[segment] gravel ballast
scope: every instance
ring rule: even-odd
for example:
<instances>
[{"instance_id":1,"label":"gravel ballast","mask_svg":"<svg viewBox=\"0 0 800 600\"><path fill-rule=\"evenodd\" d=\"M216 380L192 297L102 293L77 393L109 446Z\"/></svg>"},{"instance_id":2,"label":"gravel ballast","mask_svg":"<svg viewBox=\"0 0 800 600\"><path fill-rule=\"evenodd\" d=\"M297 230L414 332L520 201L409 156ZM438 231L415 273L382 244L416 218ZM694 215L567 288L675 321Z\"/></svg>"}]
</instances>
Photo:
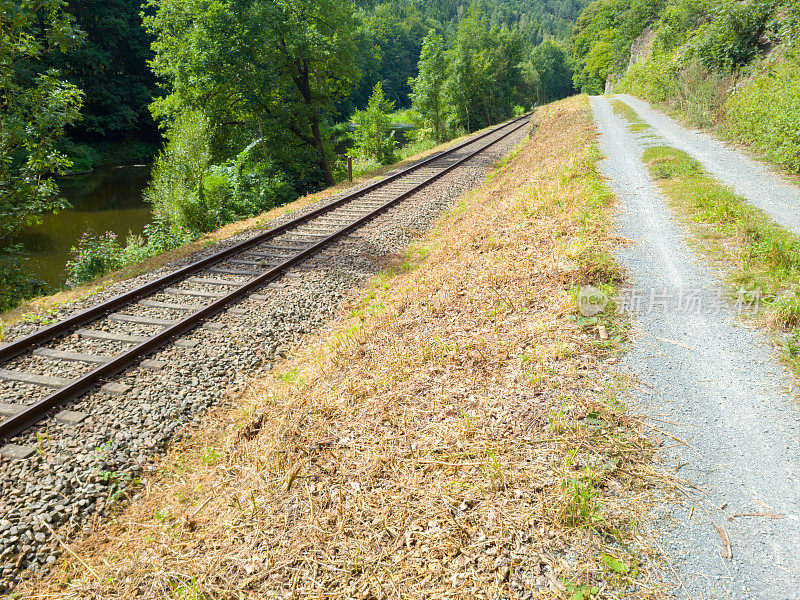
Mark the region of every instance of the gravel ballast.
<instances>
[{"instance_id":1,"label":"gravel ballast","mask_svg":"<svg viewBox=\"0 0 800 600\"><path fill-rule=\"evenodd\" d=\"M0 592L10 590L20 578L40 572L56 561L63 548L53 535L54 530L65 540L93 527L139 478L147 477L149 460L171 442L190 432L207 409L235 396L249 378L269 370L276 357L284 356L308 334L321 326L335 314L343 299L401 252L464 192L484 181L489 168L528 133L524 127L483 153L292 269L287 274L183 337L180 344L172 343L148 357L157 365L131 367L113 380L128 389L122 395L95 391L64 407L83 417L76 426L53 420L12 440L14 444L36 448L32 456L20 460L0 459ZM55 317L62 318L261 232L252 230L149 274L111 286L98 294L63 307ZM97 354L118 354L121 345L71 336L69 351ZM9 403L26 404L40 391L27 384L2 382L3 397L14 391ZM146 324L103 321L101 329L134 336L152 335L154 328ZM33 332L38 324L22 323L6 331L6 339L12 340ZM40 363L38 358L24 357L11 362L34 371ZM182 283L179 288L220 291L226 288L199 283ZM175 318L181 315L168 312L121 311L126 314ZM152 301L177 302L175 295L155 294ZM313 204L283 218L287 219L317 208ZM236 275L216 274L214 279L237 279ZM51 375L67 374L67 367ZM194 301L188 296L181 303Z\"/></svg>"},{"instance_id":2,"label":"gravel ballast","mask_svg":"<svg viewBox=\"0 0 800 600\"><path fill-rule=\"evenodd\" d=\"M744 323L730 302L713 302L713 298L723 296L719 276L691 251L689 233L676 222L641 159L646 146L664 144L647 131L637 136L628 130L626 120L614 114L607 98L591 99L605 156L603 168L621 202L620 233L634 242L619 255L628 270L633 288L645 299L634 321L635 332L633 346L623 362L641 383L628 401L648 416L653 427L669 436L663 469L688 482L681 485L681 499L663 511L656 523L663 535L664 548L673 567L675 594L682 598L724 598L773 600L794 598L800 582L800 557L796 550L800 542L800 489L797 484L800 473L799 412L791 381L769 347L769 337ZM678 294L700 291L704 303L676 308L672 302ZM713 146L704 151L714 154Z\"/></svg>"}]
</instances>

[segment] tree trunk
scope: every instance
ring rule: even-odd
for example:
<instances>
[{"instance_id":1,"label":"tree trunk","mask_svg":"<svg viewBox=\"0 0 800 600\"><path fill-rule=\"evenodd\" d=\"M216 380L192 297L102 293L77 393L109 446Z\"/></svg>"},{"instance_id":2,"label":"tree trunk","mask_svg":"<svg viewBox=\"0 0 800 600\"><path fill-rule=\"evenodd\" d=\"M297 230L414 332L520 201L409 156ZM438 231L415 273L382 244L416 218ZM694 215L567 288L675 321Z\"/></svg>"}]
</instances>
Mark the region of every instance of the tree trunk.
<instances>
[{"instance_id":1,"label":"tree trunk","mask_svg":"<svg viewBox=\"0 0 800 600\"><path fill-rule=\"evenodd\" d=\"M319 163L326 185L331 186L335 185L335 181L325 150L317 115L315 114L310 118L312 134L315 146L319 154Z\"/></svg>"}]
</instances>

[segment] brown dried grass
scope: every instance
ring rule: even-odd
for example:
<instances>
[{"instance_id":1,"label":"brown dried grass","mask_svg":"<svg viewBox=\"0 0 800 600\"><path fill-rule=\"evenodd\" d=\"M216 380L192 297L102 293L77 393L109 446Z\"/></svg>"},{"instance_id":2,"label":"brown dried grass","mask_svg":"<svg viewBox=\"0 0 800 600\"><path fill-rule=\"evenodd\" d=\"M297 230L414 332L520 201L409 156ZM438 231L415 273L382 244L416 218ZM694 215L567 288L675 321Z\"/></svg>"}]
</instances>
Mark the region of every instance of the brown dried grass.
<instances>
[{"instance_id":1,"label":"brown dried grass","mask_svg":"<svg viewBox=\"0 0 800 600\"><path fill-rule=\"evenodd\" d=\"M570 295L575 283L610 281L620 275L603 256L615 241L609 230L611 199L595 170L594 130L586 99L581 96L538 110L535 135L482 188L468 196L394 271L377 278L342 316L271 375L251 385L232 412L179 449L162 464L161 475L118 519L74 547L83 560L64 559L46 582L21 586L24 598L573 598L580 585L595 587L593 598L651 598L658 594L649 577L654 557L638 534L637 519L651 499L646 463L650 446L613 399L616 382L606 365L614 360L615 347L569 318L575 311Z\"/></svg>"}]
</instances>

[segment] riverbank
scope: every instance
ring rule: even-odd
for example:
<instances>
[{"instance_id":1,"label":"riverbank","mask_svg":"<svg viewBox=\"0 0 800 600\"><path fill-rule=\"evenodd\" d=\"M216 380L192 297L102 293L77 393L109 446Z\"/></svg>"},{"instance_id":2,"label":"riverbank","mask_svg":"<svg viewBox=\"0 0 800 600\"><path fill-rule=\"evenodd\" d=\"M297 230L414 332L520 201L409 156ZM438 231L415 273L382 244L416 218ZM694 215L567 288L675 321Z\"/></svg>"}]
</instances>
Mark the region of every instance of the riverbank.
<instances>
[{"instance_id":1,"label":"riverbank","mask_svg":"<svg viewBox=\"0 0 800 600\"><path fill-rule=\"evenodd\" d=\"M311 337L225 407L207 416L191 438L172 449L134 503L73 547L45 582L28 582L17 591L21 596L54 598L281 597L342 596L364 598L473 598L551 596L654 598L659 592L647 579L656 559L636 525L649 502L649 445L615 397L623 383L613 372L625 328L612 315L581 322L573 295L579 284L613 285L621 276L609 254L617 242L610 223L614 200L596 170L595 132L586 98L574 98L537 111L535 134L493 172L484 186L468 194L407 252L397 257L370 284L352 294L336 320Z\"/></svg>"}]
</instances>

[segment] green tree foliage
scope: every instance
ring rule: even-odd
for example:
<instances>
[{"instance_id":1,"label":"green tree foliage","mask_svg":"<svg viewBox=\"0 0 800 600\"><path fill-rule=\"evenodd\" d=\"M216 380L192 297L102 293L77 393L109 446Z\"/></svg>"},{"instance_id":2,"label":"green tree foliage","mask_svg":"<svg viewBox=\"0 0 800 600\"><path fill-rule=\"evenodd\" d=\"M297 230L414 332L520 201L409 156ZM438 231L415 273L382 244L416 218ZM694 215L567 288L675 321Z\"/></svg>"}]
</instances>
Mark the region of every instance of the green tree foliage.
<instances>
[{"instance_id":1,"label":"green tree foliage","mask_svg":"<svg viewBox=\"0 0 800 600\"><path fill-rule=\"evenodd\" d=\"M82 0L69 2L63 9L73 17L75 23L85 34L84 42L64 52L55 53L44 57L47 63L60 71L66 79L85 92L85 104L82 111L83 119L69 131L73 139L90 140L118 138L133 135L151 138L157 131L148 109L156 90L155 79L147 63L152 57L149 38L141 22L141 0Z\"/></svg>"},{"instance_id":2,"label":"green tree foliage","mask_svg":"<svg viewBox=\"0 0 800 600\"><path fill-rule=\"evenodd\" d=\"M55 147L66 127L78 119L83 96L75 86L63 80L58 72L51 69L43 70L40 61L46 53L67 49L80 40L80 32L66 13L61 0L43 0L21 3L14 0L0 0L0 144L0 307L9 307L20 297L35 292L35 285L21 272L20 249L14 240L22 228L37 223L40 215L66 206L51 175L64 172L71 164Z\"/></svg>"},{"instance_id":3,"label":"green tree foliage","mask_svg":"<svg viewBox=\"0 0 800 600\"><path fill-rule=\"evenodd\" d=\"M493 124L511 115L515 104L530 104L530 98L519 98L524 84L522 65L524 47L520 36L506 28L492 28L485 14L473 5L458 25L453 44L447 55L451 66L446 88L448 97L454 108L457 124L471 131Z\"/></svg>"},{"instance_id":4,"label":"green tree foliage","mask_svg":"<svg viewBox=\"0 0 800 600\"><path fill-rule=\"evenodd\" d=\"M327 123L334 114L336 105L352 89L358 74L354 64L354 21L351 5L344 0L231 0L212 2L201 0L150 0L148 5L154 14L145 18L146 25L155 37L153 67L156 73L168 81L170 93L153 104L154 114L168 125L181 111L202 110L214 125L211 145L212 163L234 156L253 139L262 138L263 160L281 165L296 159L285 154L297 154L298 145L312 151L324 182L333 183L328 154Z\"/></svg>"},{"instance_id":5,"label":"green tree foliage","mask_svg":"<svg viewBox=\"0 0 800 600\"><path fill-rule=\"evenodd\" d=\"M442 34L448 47L455 35L459 22L470 14L470 6L480 11L491 28L500 29L505 28L518 36L527 48L535 47L547 37L563 40L568 37L573 23L582 9L589 4L590 0L473 0L469 2L462 0L436 0L432 1L414 0L359 0L357 14L360 24L358 33L359 47L358 53L359 67L365 75L352 98L352 106L364 107L375 83L382 80L386 96L402 108L409 107L411 90L408 81L417 77L417 66L422 47L422 41L429 30L435 29Z\"/></svg>"},{"instance_id":6,"label":"green tree foliage","mask_svg":"<svg viewBox=\"0 0 800 600\"><path fill-rule=\"evenodd\" d=\"M394 102L387 100L384 94L381 82L376 83L366 108L355 112L352 119L355 126L352 136L355 143L354 151L365 158L375 160L381 164L390 164L395 161L395 150L396 144L391 125L390 113L394 112Z\"/></svg>"},{"instance_id":7,"label":"green tree foliage","mask_svg":"<svg viewBox=\"0 0 800 600\"><path fill-rule=\"evenodd\" d=\"M531 54L530 67L536 74L537 86L539 92L538 101L547 102L566 97L574 92L572 77L573 73L570 67L567 52L563 46L553 40L548 39L535 48Z\"/></svg>"},{"instance_id":8,"label":"green tree foliage","mask_svg":"<svg viewBox=\"0 0 800 600\"><path fill-rule=\"evenodd\" d=\"M432 29L424 39L418 67L418 77L409 79L409 85L412 91L410 95L413 109L422 115L421 128L429 129L434 140L438 142L444 141L446 133L448 110L447 98L445 96L445 85L447 78L447 64L445 59L444 42L442 36Z\"/></svg>"},{"instance_id":9,"label":"green tree foliage","mask_svg":"<svg viewBox=\"0 0 800 600\"><path fill-rule=\"evenodd\" d=\"M150 197L177 223L205 230L287 198L291 193L290 180L300 188L313 187L320 178L330 185L334 182L329 160L330 146L328 127L338 103L350 92L356 80L353 7L345 0L229 0L210 2L203 0L150 0L145 23L155 39L153 69L168 82L169 93L153 103L152 110L167 130L168 146L157 162ZM237 200L244 184L254 201L243 204ZM230 209L239 205L245 212Z\"/></svg>"},{"instance_id":10,"label":"green tree foliage","mask_svg":"<svg viewBox=\"0 0 800 600\"><path fill-rule=\"evenodd\" d=\"M631 45L648 26L655 34L651 51L654 70L666 76L670 69L666 62L673 61L672 78L678 77L675 70L691 68L691 63L697 63L709 72L728 73L738 70L760 56L770 44L765 38L789 39L796 30L794 16L798 13L797 0L706 0L699 2L692 0L597 0L583 11L576 22L570 41L570 52L575 72L574 85L586 93L602 93L608 75L621 76L629 65ZM665 89L662 81L655 87ZM637 70L637 79L643 73Z\"/></svg>"},{"instance_id":11,"label":"green tree foliage","mask_svg":"<svg viewBox=\"0 0 800 600\"><path fill-rule=\"evenodd\" d=\"M408 107L410 90L408 80L416 74L416 65L421 49L422 40L429 29L435 25L435 21L424 14L424 8L410 3L395 2L379 4L368 10L359 10L356 14L359 24L357 35L358 42L357 63L363 75L349 102L349 106L364 107L368 100L376 83L381 81L387 98L402 107Z\"/></svg>"},{"instance_id":12,"label":"green tree foliage","mask_svg":"<svg viewBox=\"0 0 800 600\"><path fill-rule=\"evenodd\" d=\"M700 63L706 68L729 71L742 66L757 56L761 50L759 42L767 27L769 18L774 14L777 4L776 0L754 0L745 4L736 0L715 0L710 9L710 21L702 24L694 33L690 46L689 56L695 55Z\"/></svg>"},{"instance_id":13,"label":"green tree foliage","mask_svg":"<svg viewBox=\"0 0 800 600\"><path fill-rule=\"evenodd\" d=\"M573 80L575 88L584 93L598 94L603 92L605 81L611 66L611 52L615 40L629 4L623 0L597 0L586 8L576 21L570 41L570 52L574 70Z\"/></svg>"}]
</instances>

